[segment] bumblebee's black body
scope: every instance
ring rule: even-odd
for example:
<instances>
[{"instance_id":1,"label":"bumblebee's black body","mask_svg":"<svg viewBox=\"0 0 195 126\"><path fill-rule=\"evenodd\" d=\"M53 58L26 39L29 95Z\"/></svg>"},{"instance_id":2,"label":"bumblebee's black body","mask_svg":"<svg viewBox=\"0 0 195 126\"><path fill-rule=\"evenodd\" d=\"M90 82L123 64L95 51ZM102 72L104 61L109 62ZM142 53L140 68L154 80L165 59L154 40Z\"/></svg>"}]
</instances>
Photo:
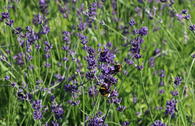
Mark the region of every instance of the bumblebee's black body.
<instances>
[{"instance_id":1,"label":"bumblebee's black body","mask_svg":"<svg viewBox=\"0 0 195 126\"><path fill-rule=\"evenodd\" d=\"M110 93L110 89L103 85L101 85L99 91L101 94L101 95L105 96L108 96Z\"/></svg>"},{"instance_id":2,"label":"bumblebee's black body","mask_svg":"<svg viewBox=\"0 0 195 126\"><path fill-rule=\"evenodd\" d=\"M122 69L122 65L120 64L116 65L114 65L113 75L114 74L115 74L121 71Z\"/></svg>"}]
</instances>

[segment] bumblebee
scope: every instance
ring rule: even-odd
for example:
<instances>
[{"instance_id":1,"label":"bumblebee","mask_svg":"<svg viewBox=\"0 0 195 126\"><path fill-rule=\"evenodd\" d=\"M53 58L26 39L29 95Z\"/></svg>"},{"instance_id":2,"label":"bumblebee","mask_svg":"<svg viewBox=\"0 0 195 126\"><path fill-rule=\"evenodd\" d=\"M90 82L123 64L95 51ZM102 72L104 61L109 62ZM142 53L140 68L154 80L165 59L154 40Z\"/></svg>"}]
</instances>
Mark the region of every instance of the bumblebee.
<instances>
[{"instance_id":1,"label":"bumblebee","mask_svg":"<svg viewBox=\"0 0 195 126\"><path fill-rule=\"evenodd\" d=\"M122 68L122 65L120 64L116 64L118 65L114 65L114 68L113 73L115 74L119 72L121 72Z\"/></svg>"},{"instance_id":2,"label":"bumblebee","mask_svg":"<svg viewBox=\"0 0 195 126\"><path fill-rule=\"evenodd\" d=\"M102 96L109 96L110 94L110 89L104 85L101 85L99 91Z\"/></svg>"}]
</instances>

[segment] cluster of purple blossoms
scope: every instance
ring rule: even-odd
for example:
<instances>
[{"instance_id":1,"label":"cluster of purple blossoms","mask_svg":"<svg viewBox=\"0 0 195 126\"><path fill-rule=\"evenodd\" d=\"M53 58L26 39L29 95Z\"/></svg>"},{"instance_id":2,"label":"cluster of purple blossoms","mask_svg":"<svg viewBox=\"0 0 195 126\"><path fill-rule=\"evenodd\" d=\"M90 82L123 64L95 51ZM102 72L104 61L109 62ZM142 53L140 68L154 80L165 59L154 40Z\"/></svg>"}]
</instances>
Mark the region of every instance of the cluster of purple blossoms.
<instances>
[{"instance_id":1,"label":"cluster of purple blossoms","mask_svg":"<svg viewBox=\"0 0 195 126\"><path fill-rule=\"evenodd\" d=\"M68 103L73 106L76 106L80 104L80 100L68 100Z\"/></svg>"},{"instance_id":2,"label":"cluster of purple blossoms","mask_svg":"<svg viewBox=\"0 0 195 126\"><path fill-rule=\"evenodd\" d=\"M174 83L176 86L180 85L182 81L182 77L178 76L176 77L175 78Z\"/></svg>"},{"instance_id":3,"label":"cluster of purple blossoms","mask_svg":"<svg viewBox=\"0 0 195 126\"><path fill-rule=\"evenodd\" d=\"M28 99L28 95L25 93L23 89L18 89L17 93L17 97L21 100L27 100Z\"/></svg>"},{"instance_id":4,"label":"cluster of purple blossoms","mask_svg":"<svg viewBox=\"0 0 195 126\"><path fill-rule=\"evenodd\" d=\"M23 65L25 61L24 60L24 54L23 53L19 53L13 57L17 64L19 65Z\"/></svg>"},{"instance_id":5,"label":"cluster of purple blossoms","mask_svg":"<svg viewBox=\"0 0 195 126\"><path fill-rule=\"evenodd\" d=\"M39 8L42 14L47 15L48 13L48 0L39 0Z\"/></svg>"},{"instance_id":6,"label":"cluster of purple blossoms","mask_svg":"<svg viewBox=\"0 0 195 126\"><path fill-rule=\"evenodd\" d=\"M2 12L1 15L1 20L8 19L9 19L10 16L8 12Z\"/></svg>"},{"instance_id":7,"label":"cluster of purple blossoms","mask_svg":"<svg viewBox=\"0 0 195 126\"><path fill-rule=\"evenodd\" d=\"M69 15L68 9L66 5L67 4L63 5L65 4L58 4L58 8L59 12L63 15L63 18L68 18L68 13Z\"/></svg>"},{"instance_id":8,"label":"cluster of purple blossoms","mask_svg":"<svg viewBox=\"0 0 195 126\"><path fill-rule=\"evenodd\" d=\"M56 74L55 77L59 83L60 82L61 82L65 80L65 77L59 74Z\"/></svg>"},{"instance_id":9,"label":"cluster of purple blossoms","mask_svg":"<svg viewBox=\"0 0 195 126\"><path fill-rule=\"evenodd\" d=\"M160 79L160 84L158 85L163 86L164 86L164 82L165 72L164 70L160 70L160 75L159 73Z\"/></svg>"},{"instance_id":10,"label":"cluster of purple blossoms","mask_svg":"<svg viewBox=\"0 0 195 126\"><path fill-rule=\"evenodd\" d=\"M156 120L151 126L166 126L166 124L165 124L161 121L160 120Z\"/></svg>"},{"instance_id":11,"label":"cluster of purple blossoms","mask_svg":"<svg viewBox=\"0 0 195 126\"><path fill-rule=\"evenodd\" d=\"M179 92L177 91L171 91L172 96L178 96L179 94Z\"/></svg>"},{"instance_id":12,"label":"cluster of purple blossoms","mask_svg":"<svg viewBox=\"0 0 195 126\"><path fill-rule=\"evenodd\" d=\"M160 0L160 2L164 3L168 1L169 0Z\"/></svg>"},{"instance_id":13,"label":"cluster of purple blossoms","mask_svg":"<svg viewBox=\"0 0 195 126\"><path fill-rule=\"evenodd\" d=\"M127 108L124 106L119 106L118 108L117 106L117 111L122 112Z\"/></svg>"},{"instance_id":14,"label":"cluster of purple blossoms","mask_svg":"<svg viewBox=\"0 0 195 126\"><path fill-rule=\"evenodd\" d=\"M112 90L114 91L111 91L110 96L108 100L108 103L113 103L117 105L121 105L120 104L122 100L122 98L118 98L118 92L116 90ZM125 110L125 106L120 107L123 109L121 110Z\"/></svg>"},{"instance_id":15,"label":"cluster of purple blossoms","mask_svg":"<svg viewBox=\"0 0 195 126\"><path fill-rule=\"evenodd\" d=\"M88 121L87 125L90 126L106 126L108 125L104 123L104 116L102 116L103 113L102 112L99 112L92 118L87 117L86 121L87 120Z\"/></svg>"},{"instance_id":16,"label":"cluster of purple blossoms","mask_svg":"<svg viewBox=\"0 0 195 126\"><path fill-rule=\"evenodd\" d=\"M78 25L78 30L80 31L84 31L86 29L87 25L86 23L80 22Z\"/></svg>"},{"instance_id":17,"label":"cluster of purple blossoms","mask_svg":"<svg viewBox=\"0 0 195 126\"><path fill-rule=\"evenodd\" d=\"M120 122L121 126L129 126L130 124L130 122L126 121L122 122Z\"/></svg>"},{"instance_id":18,"label":"cluster of purple blossoms","mask_svg":"<svg viewBox=\"0 0 195 126\"><path fill-rule=\"evenodd\" d=\"M188 10L185 9L180 12L182 13L176 14L177 19L181 21L182 19L189 20L191 17L189 13L188 15Z\"/></svg>"},{"instance_id":19,"label":"cluster of purple blossoms","mask_svg":"<svg viewBox=\"0 0 195 126\"><path fill-rule=\"evenodd\" d=\"M100 53L99 58L99 62L108 63L113 63L114 61L115 55L107 48L106 48Z\"/></svg>"},{"instance_id":20,"label":"cluster of purple blossoms","mask_svg":"<svg viewBox=\"0 0 195 126\"><path fill-rule=\"evenodd\" d=\"M88 47L87 45L86 50L88 54L89 55L85 58L88 64L88 66L87 67L89 71L86 73L86 78L89 79L94 79L95 77L96 69L97 65L96 54L95 56L95 51L92 47Z\"/></svg>"},{"instance_id":21,"label":"cluster of purple blossoms","mask_svg":"<svg viewBox=\"0 0 195 126\"><path fill-rule=\"evenodd\" d=\"M134 19L131 19L129 22L129 24L130 26L134 26L136 23Z\"/></svg>"},{"instance_id":22,"label":"cluster of purple blossoms","mask_svg":"<svg viewBox=\"0 0 195 126\"><path fill-rule=\"evenodd\" d=\"M177 111L176 108L177 101L175 99L171 99L173 100L167 101L166 106L165 114L167 115L174 116L175 112Z\"/></svg>"},{"instance_id":23,"label":"cluster of purple blossoms","mask_svg":"<svg viewBox=\"0 0 195 126\"><path fill-rule=\"evenodd\" d=\"M70 91L71 93L78 92L78 86L69 84L66 84L64 87L64 88L66 91Z\"/></svg>"},{"instance_id":24,"label":"cluster of purple blossoms","mask_svg":"<svg viewBox=\"0 0 195 126\"><path fill-rule=\"evenodd\" d=\"M69 44L71 43L70 32L66 31L64 31L62 32L63 38L64 43Z\"/></svg>"},{"instance_id":25,"label":"cluster of purple blossoms","mask_svg":"<svg viewBox=\"0 0 195 126\"><path fill-rule=\"evenodd\" d=\"M26 47L27 49L30 48L30 45L34 44L36 40L40 39L39 38L38 33L36 33L29 25L28 27L27 25L26 30L25 36L27 40L26 43Z\"/></svg>"},{"instance_id":26,"label":"cluster of purple blossoms","mask_svg":"<svg viewBox=\"0 0 195 126\"><path fill-rule=\"evenodd\" d=\"M41 100L36 100L32 102L32 108L34 109L33 116L35 120L41 120L43 116L42 115L42 111L41 110L43 106L42 107L42 103Z\"/></svg>"},{"instance_id":27,"label":"cluster of purple blossoms","mask_svg":"<svg viewBox=\"0 0 195 126\"><path fill-rule=\"evenodd\" d=\"M51 121L50 123L46 123L45 126L60 126L59 123L58 123L55 121Z\"/></svg>"},{"instance_id":28,"label":"cluster of purple blossoms","mask_svg":"<svg viewBox=\"0 0 195 126\"><path fill-rule=\"evenodd\" d=\"M136 37L135 39L131 40L131 44L130 42L131 46L131 50L130 48L131 53L132 54L130 54L132 59L137 59L137 60L141 58L142 57L141 54L141 44L145 41L140 37ZM137 68L138 70L140 66L137 66Z\"/></svg>"},{"instance_id":29,"label":"cluster of purple blossoms","mask_svg":"<svg viewBox=\"0 0 195 126\"><path fill-rule=\"evenodd\" d=\"M144 26L139 29L135 29L133 30L133 34L137 36L129 41L131 42L127 43L128 44L130 44L130 48L129 52L130 51L127 58L125 58L125 62L130 65L133 65L139 70L143 69L143 65L141 63L140 65L139 59L142 57L141 52L141 46L144 41L143 37L147 35L148 33L148 28L145 26ZM129 23L129 24L131 27L135 25L136 23L134 19L131 19ZM154 61L154 58L151 58L150 61ZM127 46L126 44L124 45ZM137 63L139 64L136 64Z\"/></svg>"},{"instance_id":30,"label":"cluster of purple blossoms","mask_svg":"<svg viewBox=\"0 0 195 126\"><path fill-rule=\"evenodd\" d=\"M80 40L82 45L84 45L84 48L87 43L88 43L87 36L84 35L80 33L79 32L78 36Z\"/></svg>"},{"instance_id":31,"label":"cluster of purple blossoms","mask_svg":"<svg viewBox=\"0 0 195 126\"><path fill-rule=\"evenodd\" d=\"M57 119L61 118L62 117L64 113L64 108L63 110L62 106L58 105L52 105L51 110L52 108L52 111L55 115Z\"/></svg>"},{"instance_id":32,"label":"cluster of purple blossoms","mask_svg":"<svg viewBox=\"0 0 195 126\"><path fill-rule=\"evenodd\" d=\"M138 34L142 36L144 36L148 34L148 28L144 26L145 27L143 27L138 30Z\"/></svg>"},{"instance_id":33,"label":"cluster of purple blossoms","mask_svg":"<svg viewBox=\"0 0 195 126\"><path fill-rule=\"evenodd\" d=\"M34 25L43 24L45 20L44 18L45 17L40 14L36 14L38 15L34 15L33 21L32 21Z\"/></svg>"},{"instance_id":34,"label":"cluster of purple blossoms","mask_svg":"<svg viewBox=\"0 0 195 126\"><path fill-rule=\"evenodd\" d=\"M10 16L8 12L2 12L1 14L0 21L4 21L5 19L5 24L11 27L13 24L14 22L11 18L10 20Z\"/></svg>"},{"instance_id":35,"label":"cluster of purple blossoms","mask_svg":"<svg viewBox=\"0 0 195 126\"><path fill-rule=\"evenodd\" d=\"M93 86L89 88L88 91L89 96L91 97L98 96L96 95L100 92L98 91L96 86Z\"/></svg>"},{"instance_id":36,"label":"cluster of purple blossoms","mask_svg":"<svg viewBox=\"0 0 195 126\"><path fill-rule=\"evenodd\" d=\"M190 25L189 28L191 31L195 31L195 25Z\"/></svg>"},{"instance_id":37,"label":"cluster of purple blossoms","mask_svg":"<svg viewBox=\"0 0 195 126\"><path fill-rule=\"evenodd\" d=\"M41 27L38 34L39 34L39 36L47 34L50 32L50 29L47 23L48 21L46 17L46 16L48 13L48 2L50 1L46 0L39 0L39 8L41 12L41 14L34 15L34 17L32 21L35 26L40 25Z\"/></svg>"},{"instance_id":38,"label":"cluster of purple blossoms","mask_svg":"<svg viewBox=\"0 0 195 126\"><path fill-rule=\"evenodd\" d=\"M50 56L50 52L53 47L54 46L47 41L45 41L44 44L45 45L44 50L45 54L44 55L46 59L50 58L51 54Z\"/></svg>"},{"instance_id":39,"label":"cluster of purple blossoms","mask_svg":"<svg viewBox=\"0 0 195 126\"><path fill-rule=\"evenodd\" d=\"M77 78L76 75L72 75L72 76L68 78L68 84L66 84L64 85L64 89L67 93L71 93L70 94L72 98L73 99L68 100L67 103L73 106L79 105L80 104L80 100L78 99L76 98L78 98L80 93L78 92L80 92L79 88L80 84L79 86L78 83L76 79Z\"/></svg>"},{"instance_id":40,"label":"cluster of purple blossoms","mask_svg":"<svg viewBox=\"0 0 195 126\"><path fill-rule=\"evenodd\" d=\"M87 16L88 16L87 21L88 26L91 27L92 27L92 23L94 22L94 18L96 17L97 13L97 2L95 2L91 4L90 5L88 9Z\"/></svg>"}]
</instances>

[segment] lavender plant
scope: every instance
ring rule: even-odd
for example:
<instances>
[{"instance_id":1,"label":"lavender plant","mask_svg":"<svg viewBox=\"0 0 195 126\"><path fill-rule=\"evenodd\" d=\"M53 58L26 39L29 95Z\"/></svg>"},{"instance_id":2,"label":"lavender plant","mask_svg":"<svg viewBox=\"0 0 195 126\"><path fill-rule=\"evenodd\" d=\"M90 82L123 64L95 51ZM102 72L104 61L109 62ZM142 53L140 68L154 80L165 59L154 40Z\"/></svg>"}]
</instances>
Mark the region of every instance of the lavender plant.
<instances>
[{"instance_id":1,"label":"lavender plant","mask_svg":"<svg viewBox=\"0 0 195 126\"><path fill-rule=\"evenodd\" d=\"M194 93L195 71L194 64L195 60L194 41L195 33L194 9L195 3L191 0L187 1L179 0L105 0L96 1L92 0L83 1L77 0L34 0L30 1L14 0L1 0L0 5L0 106L0 126L68 126L190 126L195 124L195 97Z\"/></svg>"}]
</instances>

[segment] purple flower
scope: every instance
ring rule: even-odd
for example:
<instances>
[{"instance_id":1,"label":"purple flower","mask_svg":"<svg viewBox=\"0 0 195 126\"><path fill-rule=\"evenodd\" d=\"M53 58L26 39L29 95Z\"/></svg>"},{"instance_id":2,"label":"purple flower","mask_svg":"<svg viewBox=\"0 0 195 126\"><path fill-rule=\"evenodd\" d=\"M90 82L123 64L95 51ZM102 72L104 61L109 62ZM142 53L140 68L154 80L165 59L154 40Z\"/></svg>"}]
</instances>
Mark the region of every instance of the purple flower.
<instances>
[{"instance_id":1,"label":"purple flower","mask_svg":"<svg viewBox=\"0 0 195 126\"><path fill-rule=\"evenodd\" d=\"M9 13L7 12L2 12L1 15L2 15L2 19L8 19L9 17Z\"/></svg>"},{"instance_id":2,"label":"purple flower","mask_svg":"<svg viewBox=\"0 0 195 126\"><path fill-rule=\"evenodd\" d=\"M64 86L64 89L67 91L74 92L78 92L78 87L74 85L72 85L68 84Z\"/></svg>"},{"instance_id":3,"label":"purple flower","mask_svg":"<svg viewBox=\"0 0 195 126\"><path fill-rule=\"evenodd\" d=\"M141 70L145 67L142 65L138 65L135 67L139 70Z\"/></svg>"},{"instance_id":4,"label":"purple flower","mask_svg":"<svg viewBox=\"0 0 195 126\"><path fill-rule=\"evenodd\" d=\"M44 20L44 19L42 15L38 14L39 15L34 15L33 22L32 20L33 24L37 25L40 24L42 24Z\"/></svg>"},{"instance_id":5,"label":"purple flower","mask_svg":"<svg viewBox=\"0 0 195 126\"><path fill-rule=\"evenodd\" d=\"M157 120L150 126L166 126L166 124L165 124L159 120Z\"/></svg>"},{"instance_id":6,"label":"purple flower","mask_svg":"<svg viewBox=\"0 0 195 126\"><path fill-rule=\"evenodd\" d=\"M119 94L118 94L117 90L113 90L110 94L110 97L118 97Z\"/></svg>"},{"instance_id":7,"label":"purple flower","mask_svg":"<svg viewBox=\"0 0 195 126\"><path fill-rule=\"evenodd\" d=\"M35 120L41 120L42 118L42 112L38 110L36 110L33 112L33 116Z\"/></svg>"},{"instance_id":8,"label":"purple flower","mask_svg":"<svg viewBox=\"0 0 195 126\"><path fill-rule=\"evenodd\" d=\"M165 114L168 115L174 116L172 115L174 115L176 111L176 107L177 101L175 99L171 99L173 100L167 101L166 106Z\"/></svg>"},{"instance_id":9,"label":"purple flower","mask_svg":"<svg viewBox=\"0 0 195 126\"><path fill-rule=\"evenodd\" d=\"M19 53L13 57L16 61L17 64L19 65L23 65L24 63L24 54L23 53Z\"/></svg>"},{"instance_id":10,"label":"purple flower","mask_svg":"<svg viewBox=\"0 0 195 126\"><path fill-rule=\"evenodd\" d=\"M135 64L134 63L134 61L130 59L126 58L123 60L129 65Z\"/></svg>"},{"instance_id":11,"label":"purple flower","mask_svg":"<svg viewBox=\"0 0 195 126\"><path fill-rule=\"evenodd\" d=\"M184 16L184 19L188 20L192 17L188 14Z\"/></svg>"},{"instance_id":12,"label":"purple flower","mask_svg":"<svg viewBox=\"0 0 195 126\"><path fill-rule=\"evenodd\" d=\"M32 106L34 110L40 110L42 108L42 104L41 100L35 100L34 102L33 100Z\"/></svg>"},{"instance_id":13,"label":"purple flower","mask_svg":"<svg viewBox=\"0 0 195 126\"><path fill-rule=\"evenodd\" d=\"M39 7L41 12L46 15L48 14L48 4L47 0L39 0Z\"/></svg>"},{"instance_id":14,"label":"purple flower","mask_svg":"<svg viewBox=\"0 0 195 126\"><path fill-rule=\"evenodd\" d=\"M159 91L160 94L164 94L165 91L163 89Z\"/></svg>"},{"instance_id":15,"label":"purple flower","mask_svg":"<svg viewBox=\"0 0 195 126\"><path fill-rule=\"evenodd\" d=\"M113 97L111 97L108 101L108 103L120 104L122 100L121 98Z\"/></svg>"},{"instance_id":16,"label":"purple flower","mask_svg":"<svg viewBox=\"0 0 195 126\"><path fill-rule=\"evenodd\" d=\"M136 104L137 102L137 97L134 96L133 99L133 103Z\"/></svg>"},{"instance_id":17,"label":"purple flower","mask_svg":"<svg viewBox=\"0 0 195 126\"><path fill-rule=\"evenodd\" d=\"M52 108L52 112L54 112L54 113L57 118L61 118L64 113L64 111L62 107L58 105L53 105Z\"/></svg>"},{"instance_id":18,"label":"purple flower","mask_svg":"<svg viewBox=\"0 0 195 126\"><path fill-rule=\"evenodd\" d=\"M121 126L129 126L130 124L130 122L126 121L122 121L124 122L120 122Z\"/></svg>"},{"instance_id":19,"label":"purple flower","mask_svg":"<svg viewBox=\"0 0 195 126\"><path fill-rule=\"evenodd\" d=\"M187 9L183 9L181 12L183 13L181 14L187 14L188 12L188 10Z\"/></svg>"},{"instance_id":20,"label":"purple flower","mask_svg":"<svg viewBox=\"0 0 195 126\"><path fill-rule=\"evenodd\" d=\"M118 79L110 75L105 75L101 76L103 77L105 83L110 85L115 84L118 82Z\"/></svg>"},{"instance_id":21,"label":"purple flower","mask_svg":"<svg viewBox=\"0 0 195 126\"><path fill-rule=\"evenodd\" d=\"M10 76L6 75L8 76L5 76L5 80L10 80Z\"/></svg>"},{"instance_id":22,"label":"purple flower","mask_svg":"<svg viewBox=\"0 0 195 126\"><path fill-rule=\"evenodd\" d=\"M119 106L118 108L117 106L117 111L122 112L127 108L124 106Z\"/></svg>"},{"instance_id":23,"label":"purple flower","mask_svg":"<svg viewBox=\"0 0 195 126\"><path fill-rule=\"evenodd\" d=\"M167 0L160 0L160 2L167 2Z\"/></svg>"},{"instance_id":24,"label":"purple flower","mask_svg":"<svg viewBox=\"0 0 195 126\"><path fill-rule=\"evenodd\" d=\"M12 88L13 87L16 87L16 84L18 83L15 82L11 83Z\"/></svg>"},{"instance_id":25,"label":"purple flower","mask_svg":"<svg viewBox=\"0 0 195 126\"><path fill-rule=\"evenodd\" d=\"M112 74L114 70L114 66L111 66L107 64L102 64L100 67L102 73L105 74Z\"/></svg>"},{"instance_id":26,"label":"purple flower","mask_svg":"<svg viewBox=\"0 0 195 126\"><path fill-rule=\"evenodd\" d=\"M19 34L24 30L20 27L16 27L14 31L15 34Z\"/></svg>"},{"instance_id":27,"label":"purple flower","mask_svg":"<svg viewBox=\"0 0 195 126\"><path fill-rule=\"evenodd\" d=\"M150 67L154 67L155 65L155 58L154 57L150 57L149 61L149 65Z\"/></svg>"},{"instance_id":28,"label":"purple flower","mask_svg":"<svg viewBox=\"0 0 195 126\"><path fill-rule=\"evenodd\" d=\"M95 49L94 49L91 47L87 46L86 51L87 49L87 54L88 52L89 56L94 56L95 52L96 53Z\"/></svg>"},{"instance_id":29,"label":"purple flower","mask_svg":"<svg viewBox=\"0 0 195 126\"><path fill-rule=\"evenodd\" d=\"M7 25L11 27L13 25L14 21L10 19L9 19L5 22L6 24Z\"/></svg>"},{"instance_id":30,"label":"purple flower","mask_svg":"<svg viewBox=\"0 0 195 126\"><path fill-rule=\"evenodd\" d=\"M185 17L181 14L177 14L175 15L179 21L180 21Z\"/></svg>"},{"instance_id":31,"label":"purple flower","mask_svg":"<svg viewBox=\"0 0 195 126\"><path fill-rule=\"evenodd\" d=\"M44 25L41 30L40 33L41 34L47 34L51 31L50 30L49 26L45 25Z\"/></svg>"},{"instance_id":32,"label":"purple flower","mask_svg":"<svg viewBox=\"0 0 195 126\"><path fill-rule=\"evenodd\" d=\"M97 89L94 85L93 87L90 87L88 91L89 96L93 97L97 95L99 91Z\"/></svg>"},{"instance_id":33,"label":"purple flower","mask_svg":"<svg viewBox=\"0 0 195 126\"><path fill-rule=\"evenodd\" d=\"M85 30L85 29L87 25L88 24L84 23L80 22L78 26L78 30L81 31Z\"/></svg>"},{"instance_id":34,"label":"purple flower","mask_svg":"<svg viewBox=\"0 0 195 126\"><path fill-rule=\"evenodd\" d=\"M171 91L172 96L178 96L179 92L178 94L178 91Z\"/></svg>"},{"instance_id":35,"label":"purple flower","mask_svg":"<svg viewBox=\"0 0 195 126\"><path fill-rule=\"evenodd\" d=\"M64 31L62 32L63 36L63 39L66 44L70 44L71 43L70 38L71 40L70 36L70 32L66 31Z\"/></svg>"},{"instance_id":36,"label":"purple flower","mask_svg":"<svg viewBox=\"0 0 195 126\"><path fill-rule=\"evenodd\" d=\"M92 118L89 120L88 121L88 126L104 126L104 121L103 117L101 117L98 115L96 115L96 116Z\"/></svg>"},{"instance_id":37,"label":"purple flower","mask_svg":"<svg viewBox=\"0 0 195 126\"><path fill-rule=\"evenodd\" d=\"M48 68L51 67L51 64L47 63L45 63L44 66Z\"/></svg>"},{"instance_id":38,"label":"purple flower","mask_svg":"<svg viewBox=\"0 0 195 126\"><path fill-rule=\"evenodd\" d=\"M60 74L56 74L55 77L58 81L58 82L62 82L65 78L61 75Z\"/></svg>"},{"instance_id":39,"label":"purple flower","mask_svg":"<svg viewBox=\"0 0 195 126\"><path fill-rule=\"evenodd\" d=\"M56 121L52 121L52 126L60 126Z\"/></svg>"},{"instance_id":40,"label":"purple flower","mask_svg":"<svg viewBox=\"0 0 195 126\"><path fill-rule=\"evenodd\" d=\"M52 101L52 103L55 99L55 96L53 95L51 96L50 97L50 101Z\"/></svg>"},{"instance_id":41,"label":"purple flower","mask_svg":"<svg viewBox=\"0 0 195 126\"><path fill-rule=\"evenodd\" d=\"M175 78L174 84L177 86L181 84L182 80L182 78L178 76L176 77Z\"/></svg>"},{"instance_id":42,"label":"purple flower","mask_svg":"<svg viewBox=\"0 0 195 126\"><path fill-rule=\"evenodd\" d=\"M110 48L111 46L112 48L112 42L107 42L106 45L106 47Z\"/></svg>"},{"instance_id":43,"label":"purple flower","mask_svg":"<svg viewBox=\"0 0 195 126\"><path fill-rule=\"evenodd\" d=\"M94 56L89 56L87 57L86 58L86 59L88 63L88 67L86 67L90 70L94 69L95 68L97 63L96 64L96 60Z\"/></svg>"},{"instance_id":44,"label":"purple flower","mask_svg":"<svg viewBox=\"0 0 195 126\"><path fill-rule=\"evenodd\" d=\"M137 59L141 58L140 49L141 51L141 44L145 41L140 37L136 37L136 38L130 41L131 47L130 51L131 51L133 58Z\"/></svg>"},{"instance_id":45,"label":"purple flower","mask_svg":"<svg viewBox=\"0 0 195 126\"><path fill-rule=\"evenodd\" d=\"M17 92L17 97L21 100L27 100L27 97L23 90L24 89L19 89Z\"/></svg>"},{"instance_id":46,"label":"purple flower","mask_svg":"<svg viewBox=\"0 0 195 126\"><path fill-rule=\"evenodd\" d=\"M115 56L109 49L105 48L100 54L99 56L99 60L100 62L113 63Z\"/></svg>"},{"instance_id":47,"label":"purple flower","mask_svg":"<svg viewBox=\"0 0 195 126\"><path fill-rule=\"evenodd\" d=\"M156 48L153 53L153 57L154 56L158 54L160 54L161 50L158 48Z\"/></svg>"},{"instance_id":48,"label":"purple flower","mask_svg":"<svg viewBox=\"0 0 195 126\"><path fill-rule=\"evenodd\" d=\"M89 79L94 79L95 77L95 72L94 71L90 71L86 73L86 78Z\"/></svg>"},{"instance_id":49,"label":"purple flower","mask_svg":"<svg viewBox=\"0 0 195 126\"><path fill-rule=\"evenodd\" d=\"M80 104L80 100L75 101L71 100L70 100L67 102L73 106L79 105Z\"/></svg>"},{"instance_id":50,"label":"purple flower","mask_svg":"<svg viewBox=\"0 0 195 126\"><path fill-rule=\"evenodd\" d=\"M159 83L160 86L164 86L164 81L160 81L160 85Z\"/></svg>"},{"instance_id":51,"label":"purple flower","mask_svg":"<svg viewBox=\"0 0 195 126\"><path fill-rule=\"evenodd\" d=\"M145 27L140 28L139 30L139 34L142 36L144 36L148 34L148 28L144 26Z\"/></svg>"},{"instance_id":52,"label":"purple flower","mask_svg":"<svg viewBox=\"0 0 195 126\"><path fill-rule=\"evenodd\" d=\"M160 76L162 78L166 77L165 76L165 72L166 71L162 70L161 69L159 77Z\"/></svg>"},{"instance_id":53,"label":"purple flower","mask_svg":"<svg viewBox=\"0 0 195 126\"><path fill-rule=\"evenodd\" d=\"M189 29L192 31L195 31L195 25L191 25L190 27L189 25Z\"/></svg>"},{"instance_id":54,"label":"purple flower","mask_svg":"<svg viewBox=\"0 0 195 126\"><path fill-rule=\"evenodd\" d=\"M195 52L194 55L193 53L191 57L194 58L195 58Z\"/></svg>"}]
</instances>

